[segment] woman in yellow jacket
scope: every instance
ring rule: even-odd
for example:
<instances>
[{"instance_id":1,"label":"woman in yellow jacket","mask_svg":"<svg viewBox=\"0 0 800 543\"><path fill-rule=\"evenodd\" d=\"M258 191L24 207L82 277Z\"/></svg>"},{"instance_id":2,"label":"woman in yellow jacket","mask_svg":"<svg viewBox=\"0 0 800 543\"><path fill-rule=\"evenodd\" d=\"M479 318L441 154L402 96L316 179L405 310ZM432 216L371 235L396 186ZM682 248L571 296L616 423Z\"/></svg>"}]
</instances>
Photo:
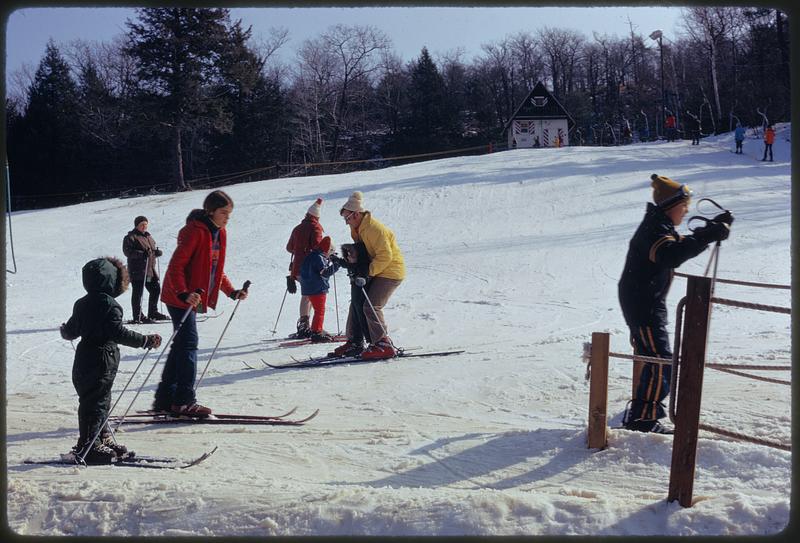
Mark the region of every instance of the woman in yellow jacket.
<instances>
[{"instance_id":1,"label":"woman in yellow jacket","mask_svg":"<svg viewBox=\"0 0 800 543\"><path fill-rule=\"evenodd\" d=\"M363 359L380 359L394 357L397 353L388 334L382 309L405 277L405 266L403 257L392 231L376 219L363 207L363 193L355 191L340 210L340 214L351 229L351 236L354 241L363 243L370 258L368 277L364 277L366 297L362 307L355 307L351 304L350 311L363 311L371 343L367 349L360 353ZM333 352L338 355L347 355L358 354L364 345L356 345L350 329L353 318L352 313L348 318L348 341ZM355 278L356 286L362 278Z\"/></svg>"}]
</instances>

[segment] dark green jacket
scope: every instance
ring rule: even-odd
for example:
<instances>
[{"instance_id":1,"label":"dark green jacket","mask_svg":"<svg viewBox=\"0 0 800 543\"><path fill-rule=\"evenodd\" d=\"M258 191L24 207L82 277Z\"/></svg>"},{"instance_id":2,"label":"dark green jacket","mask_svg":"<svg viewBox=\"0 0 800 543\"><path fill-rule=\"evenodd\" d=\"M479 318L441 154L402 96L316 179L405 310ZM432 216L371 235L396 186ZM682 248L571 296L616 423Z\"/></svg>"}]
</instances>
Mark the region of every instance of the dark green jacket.
<instances>
[{"instance_id":1,"label":"dark green jacket","mask_svg":"<svg viewBox=\"0 0 800 543\"><path fill-rule=\"evenodd\" d=\"M76 365L80 361L91 362L87 356L96 361L96 357L102 353L113 356L117 364L119 360L118 343L133 347L142 347L146 337L123 326L123 310L114 298L120 295L127 286L126 270L118 259L100 258L88 262L82 269L83 284L88 294L74 302L72 317L61 328L62 337L69 340L82 338L76 350Z\"/></svg>"}]
</instances>

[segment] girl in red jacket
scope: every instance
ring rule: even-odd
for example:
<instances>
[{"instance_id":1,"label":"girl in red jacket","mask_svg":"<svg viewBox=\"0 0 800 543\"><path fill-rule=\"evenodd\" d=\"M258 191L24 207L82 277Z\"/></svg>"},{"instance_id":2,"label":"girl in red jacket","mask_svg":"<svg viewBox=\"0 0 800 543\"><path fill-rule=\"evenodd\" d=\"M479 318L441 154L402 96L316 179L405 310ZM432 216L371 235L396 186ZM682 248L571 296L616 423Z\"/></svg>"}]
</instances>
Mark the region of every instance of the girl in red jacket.
<instances>
[{"instance_id":1,"label":"girl in red jacket","mask_svg":"<svg viewBox=\"0 0 800 543\"><path fill-rule=\"evenodd\" d=\"M186 220L186 225L179 231L177 246L172 256L165 275L161 299L165 303L176 330L188 307L192 308L174 339L156 392L153 409L187 415L206 416L211 413L210 409L196 403L194 388L196 376L198 337L196 322L196 312L205 313L209 307L215 309L220 290L232 299L246 299L247 291L235 289L224 272L226 249L226 226L233 209L233 200L222 190L215 190L205 198L202 209L192 210ZM194 292L202 288L202 295Z\"/></svg>"}]
</instances>

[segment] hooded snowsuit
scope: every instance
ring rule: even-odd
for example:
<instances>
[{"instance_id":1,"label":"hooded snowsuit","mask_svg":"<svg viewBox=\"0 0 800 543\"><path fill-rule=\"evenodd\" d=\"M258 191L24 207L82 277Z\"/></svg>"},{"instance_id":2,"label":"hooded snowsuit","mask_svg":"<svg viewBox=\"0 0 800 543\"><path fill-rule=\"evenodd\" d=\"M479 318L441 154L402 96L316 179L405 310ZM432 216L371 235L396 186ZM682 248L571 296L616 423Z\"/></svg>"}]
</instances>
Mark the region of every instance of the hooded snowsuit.
<instances>
[{"instance_id":1,"label":"hooded snowsuit","mask_svg":"<svg viewBox=\"0 0 800 543\"><path fill-rule=\"evenodd\" d=\"M120 359L119 343L132 347L144 347L145 336L125 328L122 323L123 309L114 299L126 290L128 283L127 271L120 260L113 258L98 258L87 263L82 270L83 285L88 294L75 302L72 315L61 328L61 337L69 341L81 337L76 349L72 373L72 380L79 397L78 419L80 436L79 443L84 444L99 432L100 426L108 415L111 401L111 390L117 371Z\"/></svg>"}]
</instances>

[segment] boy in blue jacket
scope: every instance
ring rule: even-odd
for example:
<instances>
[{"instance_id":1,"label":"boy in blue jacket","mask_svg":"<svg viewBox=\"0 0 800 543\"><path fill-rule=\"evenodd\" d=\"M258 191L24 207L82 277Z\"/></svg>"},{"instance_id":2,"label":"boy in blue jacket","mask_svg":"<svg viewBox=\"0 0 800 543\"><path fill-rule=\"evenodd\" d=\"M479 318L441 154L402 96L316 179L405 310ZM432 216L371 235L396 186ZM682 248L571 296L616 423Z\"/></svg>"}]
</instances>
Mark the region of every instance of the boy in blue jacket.
<instances>
[{"instance_id":1,"label":"boy in blue jacket","mask_svg":"<svg viewBox=\"0 0 800 543\"><path fill-rule=\"evenodd\" d=\"M735 141L736 147L735 154L743 154L743 142L745 138L746 131L744 127L738 122L735 129Z\"/></svg>"},{"instance_id":2,"label":"boy in blue jacket","mask_svg":"<svg viewBox=\"0 0 800 543\"><path fill-rule=\"evenodd\" d=\"M329 289L329 279L340 267L338 263L330 260L332 249L331 237L325 236L304 259L301 268L300 274L301 294L308 297L314 311L313 319L311 325L311 341L315 343L333 341L333 335L323 329L326 300Z\"/></svg>"}]
</instances>

